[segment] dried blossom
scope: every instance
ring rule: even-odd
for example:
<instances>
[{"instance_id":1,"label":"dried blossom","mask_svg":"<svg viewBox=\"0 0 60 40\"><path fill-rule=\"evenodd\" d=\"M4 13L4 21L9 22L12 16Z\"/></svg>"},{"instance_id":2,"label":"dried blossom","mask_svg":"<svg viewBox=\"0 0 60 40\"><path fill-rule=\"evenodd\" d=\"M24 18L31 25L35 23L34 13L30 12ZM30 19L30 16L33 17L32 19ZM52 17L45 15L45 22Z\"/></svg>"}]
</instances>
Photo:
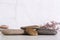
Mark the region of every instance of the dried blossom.
<instances>
[{"instance_id":1,"label":"dried blossom","mask_svg":"<svg viewBox=\"0 0 60 40\"><path fill-rule=\"evenodd\" d=\"M60 23L54 21L50 21L51 24L47 23L42 27L45 27L49 29L54 29L56 28L56 30L60 29L59 28L58 26L57 29L56 26L57 25L59 24L60 26Z\"/></svg>"}]
</instances>

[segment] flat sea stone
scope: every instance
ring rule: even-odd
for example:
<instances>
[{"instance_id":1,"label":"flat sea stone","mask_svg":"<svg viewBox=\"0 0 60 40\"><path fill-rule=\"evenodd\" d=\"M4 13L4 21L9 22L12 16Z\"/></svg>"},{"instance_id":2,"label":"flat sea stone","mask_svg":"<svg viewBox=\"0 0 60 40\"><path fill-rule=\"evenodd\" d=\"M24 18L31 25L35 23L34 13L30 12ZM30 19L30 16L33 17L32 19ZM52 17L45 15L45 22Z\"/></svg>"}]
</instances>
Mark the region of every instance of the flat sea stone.
<instances>
[{"instance_id":1,"label":"flat sea stone","mask_svg":"<svg viewBox=\"0 0 60 40\"><path fill-rule=\"evenodd\" d=\"M24 34L24 30L18 29L4 29L6 30L2 30L1 32L6 35L19 35Z\"/></svg>"}]
</instances>

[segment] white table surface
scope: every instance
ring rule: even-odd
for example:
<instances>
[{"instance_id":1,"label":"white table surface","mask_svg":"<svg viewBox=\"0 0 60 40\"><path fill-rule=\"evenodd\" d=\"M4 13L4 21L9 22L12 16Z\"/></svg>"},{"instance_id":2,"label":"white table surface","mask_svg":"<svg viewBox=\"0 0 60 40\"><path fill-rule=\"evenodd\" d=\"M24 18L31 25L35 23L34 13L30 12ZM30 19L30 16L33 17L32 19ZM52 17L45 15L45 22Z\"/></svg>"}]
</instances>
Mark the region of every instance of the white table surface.
<instances>
[{"instance_id":1,"label":"white table surface","mask_svg":"<svg viewBox=\"0 0 60 40\"><path fill-rule=\"evenodd\" d=\"M60 32L58 32L57 35L42 35L36 36L32 36L20 35L4 35L0 33L0 40L60 40Z\"/></svg>"}]
</instances>

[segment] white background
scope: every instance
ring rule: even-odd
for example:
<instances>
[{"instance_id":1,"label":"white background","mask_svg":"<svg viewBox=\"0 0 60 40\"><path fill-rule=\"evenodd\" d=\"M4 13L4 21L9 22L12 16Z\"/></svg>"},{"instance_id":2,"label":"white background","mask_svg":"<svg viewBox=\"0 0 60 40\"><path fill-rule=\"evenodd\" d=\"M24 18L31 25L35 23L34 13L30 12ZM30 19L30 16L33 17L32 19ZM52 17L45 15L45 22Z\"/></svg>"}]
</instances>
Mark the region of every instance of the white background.
<instances>
[{"instance_id":1,"label":"white background","mask_svg":"<svg viewBox=\"0 0 60 40\"><path fill-rule=\"evenodd\" d=\"M13 28L11 29L15 28L13 29L17 28L21 28L19 27L27 25L31 25L38 24L36 25L44 24L46 22L54 20L60 22L60 0L0 0L0 25L5 24L9 26L9 28Z\"/></svg>"},{"instance_id":2,"label":"white background","mask_svg":"<svg viewBox=\"0 0 60 40\"><path fill-rule=\"evenodd\" d=\"M60 0L0 0L0 25L4 25L4 24L9 26L10 29L16 29L22 27L20 26L30 25L34 25L35 24L40 25L45 23L49 21L56 20L54 21L60 22ZM0 33L0 40L18 40L16 39L21 40L26 40L24 39L29 40L41 40L39 39L44 40L60 40L60 35L59 37L60 33L59 31L58 34L53 36L48 36L50 35L46 36L44 35L40 36L42 35L38 36L33 36L35 37L31 36L9 36L1 35Z\"/></svg>"}]
</instances>

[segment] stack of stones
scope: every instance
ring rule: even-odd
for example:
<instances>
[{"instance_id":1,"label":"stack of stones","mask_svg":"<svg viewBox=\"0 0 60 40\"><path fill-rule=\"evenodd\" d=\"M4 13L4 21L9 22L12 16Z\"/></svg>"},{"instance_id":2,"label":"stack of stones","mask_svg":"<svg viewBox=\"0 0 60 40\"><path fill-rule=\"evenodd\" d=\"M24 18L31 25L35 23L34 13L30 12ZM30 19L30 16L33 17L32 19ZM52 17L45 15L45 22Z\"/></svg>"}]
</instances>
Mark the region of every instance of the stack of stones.
<instances>
[{"instance_id":1,"label":"stack of stones","mask_svg":"<svg viewBox=\"0 0 60 40\"><path fill-rule=\"evenodd\" d=\"M32 35L33 36L37 36L38 34L37 29L40 28L38 25L31 25L33 26L28 26L22 27L20 28L24 30L24 34Z\"/></svg>"},{"instance_id":2,"label":"stack of stones","mask_svg":"<svg viewBox=\"0 0 60 40\"><path fill-rule=\"evenodd\" d=\"M8 26L6 25L1 25L0 27L0 31L4 29L8 29Z\"/></svg>"},{"instance_id":3,"label":"stack of stones","mask_svg":"<svg viewBox=\"0 0 60 40\"><path fill-rule=\"evenodd\" d=\"M41 35L56 35L57 34L57 30L53 29L49 29L43 26L33 25L32 26L28 26L22 27L20 28L24 30L24 34L26 35L26 34L34 36Z\"/></svg>"},{"instance_id":4,"label":"stack of stones","mask_svg":"<svg viewBox=\"0 0 60 40\"><path fill-rule=\"evenodd\" d=\"M8 29L8 26L6 25L1 25L0 28L4 30L1 30L2 33L6 35L29 35L33 36L42 35L48 35L46 34L51 35L52 35L55 34L53 35L57 34L57 31L54 29L48 29L47 27L41 26L36 25L26 26L21 27L21 29Z\"/></svg>"}]
</instances>

